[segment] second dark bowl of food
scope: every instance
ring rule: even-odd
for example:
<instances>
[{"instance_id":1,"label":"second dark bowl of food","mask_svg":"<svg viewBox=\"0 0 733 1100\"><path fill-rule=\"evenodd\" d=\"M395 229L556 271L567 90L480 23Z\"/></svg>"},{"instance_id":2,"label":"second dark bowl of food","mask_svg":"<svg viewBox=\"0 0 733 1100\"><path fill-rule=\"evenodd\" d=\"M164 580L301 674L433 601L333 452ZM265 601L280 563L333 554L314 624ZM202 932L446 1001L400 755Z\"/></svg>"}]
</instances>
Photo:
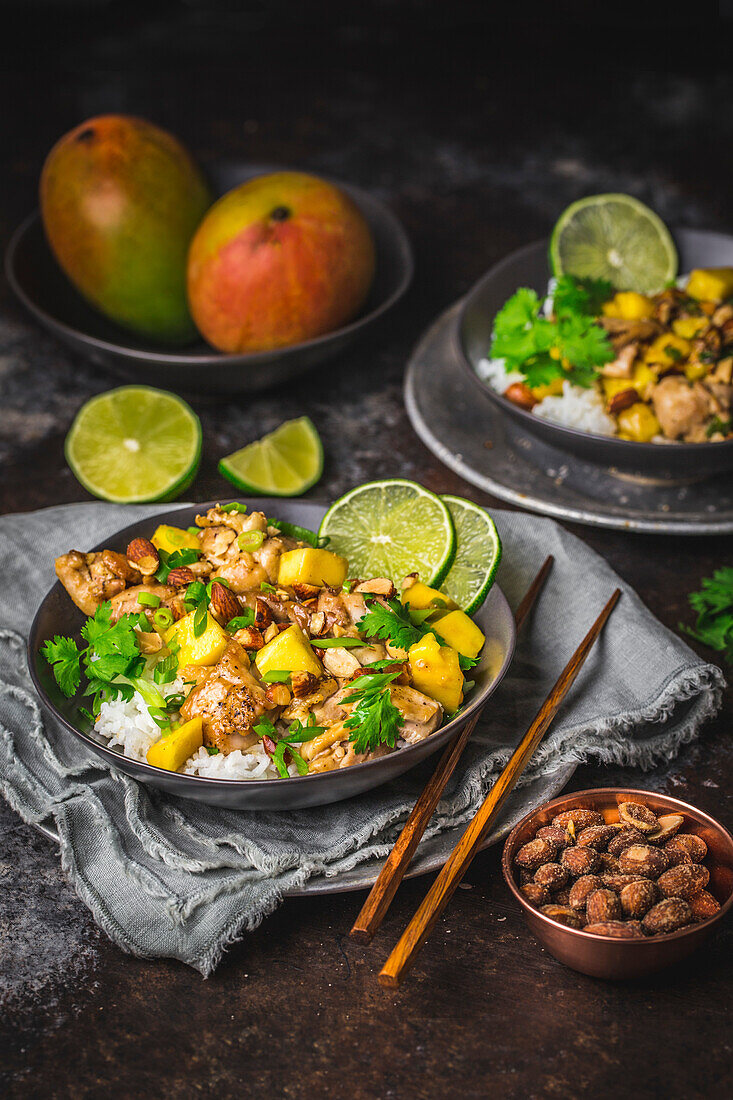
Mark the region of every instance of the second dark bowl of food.
<instances>
[{"instance_id":1,"label":"second dark bowl of food","mask_svg":"<svg viewBox=\"0 0 733 1100\"><path fill-rule=\"evenodd\" d=\"M611 472L654 482L693 482L733 468L733 440L719 442L666 444L642 443L594 434L554 423L520 408L495 391L476 371L480 360L488 358L494 319L498 311L519 287L527 287L545 295L550 274L548 259L548 242L542 240L515 251L488 271L475 285L465 299L459 315L457 336L464 368L475 384L507 417L514 437L520 436L560 452L606 468ZM695 230L676 230L674 236L679 255L679 272L684 273L698 267L733 266L733 236L715 232Z\"/></svg>"},{"instance_id":2,"label":"second dark bowl of food","mask_svg":"<svg viewBox=\"0 0 733 1100\"><path fill-rule=\"evenodd\" d=\"M538 941L558 960L573 969L594 977L609 979L627 979L641 977L682 961L697 949L733 908L733 837L719 822L689 804L657 792L615 788L600 788L561 796L533 811L517 824L505 843L502 860L502 870L508 886L521 907L527 924ZM603 814L607 821L618 820L618 805L626 800L646 804L655 813L679 813L685 817L684 832L697 834L706 842L708 853L705 862L710 874L708 889L722 907L713 917L668 934L634 939L616 939L565 926L552 919L530 903L521 892L515 873L514 857L521 846L535 837L537 830L551 823L553 818L565 810L583 808L595 810Z\"/></svg>"}]
</instances>

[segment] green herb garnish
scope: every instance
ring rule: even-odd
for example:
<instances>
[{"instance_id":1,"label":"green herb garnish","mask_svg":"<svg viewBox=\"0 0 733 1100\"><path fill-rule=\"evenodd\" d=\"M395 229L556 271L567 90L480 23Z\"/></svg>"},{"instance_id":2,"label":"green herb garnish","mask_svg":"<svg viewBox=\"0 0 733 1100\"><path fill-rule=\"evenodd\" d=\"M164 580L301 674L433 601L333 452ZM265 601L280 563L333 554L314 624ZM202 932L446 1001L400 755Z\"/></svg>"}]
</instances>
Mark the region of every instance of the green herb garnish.
<instances>
[{"instance_id":1,"label":"green herb garnish","mask_svg":"<svg viewBox=\"0 0 733 1100\"><path fill-rule=\"evenodd\" d=\"M255 617L253 610L249 608L245 608L242 614L231 619L226 625L226 630L230 633L234 633L239 630L253 625Z\"/></svg>"},{"instance_id":2,"label":"green herb garnish","mask_svg":"<svg viewBox=\"0 0 733 1100\"><path fill-rule=\"evenodd\" d=\"M603 281L575 279L571 276L562 276L557 282L553 296L553 318L542 316L543 300L532 290L522 287L508 300L495 318L490 354L492 358L504 359L507 371L521 371L531 388L549 384L556 379L564 379L588 389L594 382L598 368L614 359L613 347L606 333L596 322L596 314L602 301L611 296L611 286Z\"/></svg>"},{"instance_id":3,"label":"green herb garnish","mask_svg":"<svg viewBox=\"0 0 733 1100\"><path fill-rule=\"evenodd\" d=\"M688 598L693 609L698 613L694 628L681 623L680 629L703 644L722 654L727 663L733 664L733 567L728 566L714 571L712 578L703 578L700 590L690 594Z\"/></svg>"},{"instance_id":4,"label":"green herb garnish","mask_svg":"<svg viewBox=\"0 0 733 1100\"><path fill-rule=\"evenodd\" d=\"M339 638L310 638L310 644L315 647L321 649L338 648L336 647L349 649L354 648L365 647L367 643L365 643L363 639L347 636Z\"/></svg>"},{"instance_id":5,"label":"green herb garnish","mask_svg":"<svg viewBox=\"0 0 733 1100\"><path fill-rule=\"evenodd\" d=\"M383 672L376 672L361 676L355 683L356 685L343 700L344 704L355 703L354 708L344 722L344 726L350 730L350 740L354 745L354 751L361 754L373 750L382 744L394 748L404 721L401 713L392 702L389 687L400 672L387 673Z\"/></svg>"},{"instance_id":6,"label":"green herb garnish","mask_svg":"<svg viewBox=\"0 0 733 1100\"><path fill-rule=\"evenodd\" d=\"M197 561L202 552L201 550L191 549L176 550L170 554L164 550L159 548L158 551L160 561L160 565L155 574L155 578L161 583L165 583L171 571L175 568L190 565Z\"/></svg>"},{"instance_id":7,"label":"green herb garnish","mask_svg":"<svg viewBox=\"0 0 733 1100\"><path fill-rule=\"evenodd\" d=\"M248 511L247 507L239 502L232 502L225 505L220 506L220 510L225 513L237 513L244 514Z\"/></svg>"},{"instance_id":8,"label":"green herb garnish","mask_svg":"<svg viewBox=\"0 0 733 1100\"><path fill-rule=\"evenodd\" d=\"M315 548L322 548L328 545L331 540L328 536L321 537L316 533L309 529L284 521L268 516L267 521L268 525L277 528L284 535L306 543Z\"/></svg>"},{"instance_id":9,"label":"green herb garnish","mask_svg":"<svg viewBox=\"0 0 733 1100\"><path fill-rule=\"evenodd\" d=\"M726 420L716 416L711 421L706 430L706 437L711 438L714 434L719 433L725 436L733 431L733 417Z\"/></svg>"},{"instance_id":10,"label":"green herb garnish","mask_svg":"<svg viewBox=\"0 0 733 1100\"><path fill-rule=\"evenodd\" d=\"M287 684L290 680L292 673L288 670L277 670L273 669L265 673L262 677L262 681L265 683L283 683Z\"/></svg>"},{"instance_id":11,"label":"green herb garnish","mask_svg":"<svg viewBox=\"0 0 733 1100\"><path fill-rule=\"evenodd\" d=\"M422 626L416 625L412 620L408 609L395 598L386 599L387 607L374 597L370 599L367 595L365 602L368 609L367 613L357 624L359 631L366 636L391 642L396 648L408 649L429 631Z\"/></svg>"},{"instance_id":12,"label":"green herb garnish","mask_svg":"<svg viewBox=\"0 0 733 1100\"><path fill-rule=\"evenodd\" d=\"M241 551L251 553L259 549L262 545L265 537L262 531L253 530L245 532L237 536L237 543L238 547Z\"/></svg>"}]
</instances>

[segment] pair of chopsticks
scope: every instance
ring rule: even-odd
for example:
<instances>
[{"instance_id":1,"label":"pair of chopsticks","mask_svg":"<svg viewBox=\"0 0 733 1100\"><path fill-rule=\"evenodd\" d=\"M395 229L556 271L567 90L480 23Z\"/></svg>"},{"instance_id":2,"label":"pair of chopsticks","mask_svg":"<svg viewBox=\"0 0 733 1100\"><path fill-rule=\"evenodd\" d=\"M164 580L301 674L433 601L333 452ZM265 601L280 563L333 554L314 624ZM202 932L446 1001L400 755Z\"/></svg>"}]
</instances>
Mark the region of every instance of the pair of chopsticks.
<instances>
[{"instance_id":1,"label":"pair of chopsticks","mask_svg":"<svg viewBox=\"0 0 733 1100\"><path fill-rule=\"evenodd\" d=\"M560 675L532 723L431 887L379 974L379 982L388 988L397 988L481 846L489 827L545 734L620 596L617 588ZM421 794L367 899L351 931L352 938L362 943L370 942L385 915L446 785L478 720L477 713L446 749L433 775ZM541 589L554 559L549 556L518 607L515 617L517 628L521 628Z\"/></svg>"}]
</instances>

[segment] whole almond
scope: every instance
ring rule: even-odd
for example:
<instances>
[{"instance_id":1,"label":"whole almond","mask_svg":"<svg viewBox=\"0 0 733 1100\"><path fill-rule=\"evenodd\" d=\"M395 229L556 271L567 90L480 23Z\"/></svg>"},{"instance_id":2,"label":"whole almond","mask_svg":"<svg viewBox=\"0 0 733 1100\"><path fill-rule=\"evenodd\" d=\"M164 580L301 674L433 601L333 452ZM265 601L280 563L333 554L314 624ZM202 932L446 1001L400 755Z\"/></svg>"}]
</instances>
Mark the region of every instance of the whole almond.
<instances>
[{"instance_id":1,"label":"whole almond","mask_svg":"<svg viewBox=\"0 0 733 1100\"><path fill-rule=\"evenodd\" d=\"M641 925L636 921L610 921L600 923L588 924L583 930L589 933L614 938L627 939L638 938L643 934Z\"/></svg>"},{"instance_id":2,"label":"whole almond","mask_svg":"<svg viewBox=\"0 0 733 1100\"><path fill-rule=\"evenodd\" d=\"M255 627L251 626L239 629L234 635L234 640L248 650L257 650L262 649L265 643L262 632Z\"/></svg>"},{"instance_id":3,"label":"whole almond","mask_svg":"<svg viewBox=\"0 0 733 1100\"><path fill-rule=\"evenodd\" d=\"M657 879L657 884L664 897L676 897L688 899L706 887L710 877L707 868L699 864L681 864L667 870Z\"/></svg>"},{"instance_id":4,"label":"whole almond","mask_svg":"<svg viewBox=\"0 0 733 1100\"><path fill-rule=\"evenodd\" d=\"M679 898L665 898L650 909L642 920L642 928L645 934L653 936L672 932L691 923L693 916L692 911L687 901Z\"/></svg>"},{"instance_id":5,"label":"whole almond","mask_svg":"<svg viewBox=\"0 0 733 1100\"><path fill-rule=\"evenodd\" d=\"M530 870L536 871L541 865L552 861L555 853L555 848L546 841L541 839L534 839L521 847L515 856L515 862L517 866Z\"/></svg>"},{"instance_id":6,"label":"whole almond","mask_svg":"<svg viewBox=\"0 0 733 1100\"><path fill-rule=\"evenodd\" d=\"M577 844L580 846L588 846L593 848L598 851L605 850L609 842L616 835L616 831L611 825L593 825L585 828L580 831L577 837Z\"/></svg>"},{"instance_id":7,"label":"whole almond","mask_svg":"<svg viewBox=\"0 0 733 1100\"><path fill-rule=\"evenodd\" d=\"M636 882L630 883L623 887L620 893L620 903L626 917L641 919L646 913L659 899L659 892L656 885L650 880L642 879Z\"/></svg>"},{"instance_id":8,"label":"whole almond","mask_svg":"<svg viewBox=\"0 0 733 1100\"><path fill-rule=\"evenodd\" d=\"M194 574L190 568L183 566L172 569L168 574L167 583L174 587L185 587L194 582L196 578Z\"/></svg>"},{"instance_id":9,"label":"whole almond","mask_svg":"<svg viewBox=\"0 0 733 1100\"><path fill-rule=\"evenodd\" d=\"M553 862L549 862L540 866L535 873L534 878L534 882L545 887L549 890L553 892L560 889L568 883L570 877L570 873L568 869L560 864Z\"/></svg>"},{"instance_id":10,"label":"whole almond","mask_svg":"<svg viewBox=\"0 0 733 1100\"><path fill-rule=\"evenodd\" d=\"M618 857L623 850L633 844L637 844L644 843L644 834L634 826L623 824L620 828L616 829L613 838L609 841L607 849L609 853Z\"/></svg>"},{"instance_id":11,"label":"whole almond","mask_svg":"<svg viewBox=\"0 0 733 1100\"><path fill-rule=\"evenodd\" d=\"M693 862L699 863L704 859L707 854L707 845L703 839L694 834L687 834L679 833L664 844L667 851L680 849L686 852L691 858Z\"/></svg>"},{"instance_id":12,"label":"whole almond","mask_svg":"<svg viewBox=\"0 0 733 1100\"><path fill-rule=\"evenodd\" d=\"M619 869L622 874L635 873L650 878L656 879L669 866L669 860L665 851L648 845L632 845L622 851L619 857Z\"/></svg>"},{"instance_id":13,"label":"whole almond","mask_svg":"<svg viewBox=\"0 0 733 1100\"><path fill-rule=\"evenodd\" d=\"M579 877L573 884L570 889L568 903L570 907L576 910L581 910L585 908L589 896L603 886L601 878L596 875L589 874Z\"/></svg>"},{"instance_id":14,"label":"whole almond","mask_svg":"<svg viewBox=\"0 0 733 1100\"><path fill-rule=\"evenodd\" d=\"M148 538L139 537L132 540L127 547L126 558L131 567L135 568L144 576L151 576L159 568L160 562L158 551Z\"/></svg>"},{"instance_id":15,"label":"whole almond","mask_svg":"<svg viewBox=\"0 0 733 1100\"><path fill-rule=\"evenodd\" d=\"M591 893L588 897L586 903L586 912L588 923L593 924L606 922L620 919L623 915L620 900L614 892L606 888L601 888Z\"/></svg>"},{"instance_id":16,"label":"whole almond","mask_svg":"<svg viewBox=\"0 0 733 1100\"><path fill-rule=\"evenodd\" d=\"M532 882L521 886L521 892L530 903L538 907L550 903L550 895L547 888L536 883Z\"/></svg>"},{"instance_id":17,"label":"whole almond","mask_svg":"<svg viewBox=\"0 0 733 1100\"><path fill-rule=\"evenodd\" d=\"M695 922L699 922L717 914L721 908L720 903L706 890L702 890L688 900Z\"/></svg>"},{"instance_id":18,"label":"whole almond","mask_svg":"<svg viewBox=\"0 0 733 1100\"><path fill-rule=\"evenodd\" d=\"M563 905L549 904L541 907L541 912L547 916L560 923L569 927L576 928L582 928L584 921L581 914Z\"/></svg>"},{"instance_id":19,"label":"whole almond","mask_svg":"<svg viewBox=\"0 0 733 1100\"><path fill-rule=\"evenodd\" d=\"M242 614L242 606L236 595L226 586L214 580L211 586L211 606L214 616L224 625Z\"/></svg>"},{"instance_id":20,"label":"whole almond","mask_svg":"<svg viewBox=\"0 0 733 1100\"><path fill-rule=\"evenodd\" d=\"M572 837L568 834L567 830L558 826L551 825L540 828L536 834L537 838L544 839L549 841L557 845L558 850L572 844Z\"/></svg>"},{"instance_id":21,"label":"whole almond","mask_svg":"<svg viewBox=\"0 0 733 1100\"><path fill-rule=\"evenodd\" d=\"M600 855L594 849L587 847L570 847L563 850L560 861L575 877L594 873L600 865Z\"/></svg>"},{"instance_id":22,"label":"whole almond","mask_svg":"<svg viewBox=\"0 0 733 1100\"><path fill-rule=\"evenodd\" d=\"M567 828L571 821L573 823L576 834L588 827L594 825L604 825L603 815L598 812L582 808L577 808L564 811L557 815L552 821L552 825Z\"/></svg>"}]
</instances>

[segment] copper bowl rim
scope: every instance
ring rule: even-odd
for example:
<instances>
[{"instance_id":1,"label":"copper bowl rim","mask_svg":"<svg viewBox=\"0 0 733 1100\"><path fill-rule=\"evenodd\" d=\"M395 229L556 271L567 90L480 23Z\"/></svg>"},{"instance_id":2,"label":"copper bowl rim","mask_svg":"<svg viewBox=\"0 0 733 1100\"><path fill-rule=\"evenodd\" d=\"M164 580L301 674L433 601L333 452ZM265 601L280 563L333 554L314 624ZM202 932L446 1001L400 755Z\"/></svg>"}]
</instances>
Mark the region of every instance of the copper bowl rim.
<instances>
[{"instance_id":1,"label":"copper bowl rim","mask_svg":"<svg viewBox=\"0 0 733 1100\"><path fill-rule=\"evenodd\" d=\"M520 820L506 839L502 855L502 870L506 883L525 913L545 924L550 928L561 928L566 932L590 941L613 942L633 950L650 944L680 940L704 928L708 929L716 922L722 919L733 907L733 890L718 912L709 917L674 932L641 938L626 939L610 937L573 928L549 917L528 902L515 882L509 860L509 854L516 835L528 821L544 810L567 801L569 797L588 798L610 795L640 796L640 798L663 798L672 803L679 812L697 815L726 839L733 858L733 836L719 821L696 807L666 794L635 788L611 787L584 790L561 795L537 807Z\"/></svg>"}]
</instances>

